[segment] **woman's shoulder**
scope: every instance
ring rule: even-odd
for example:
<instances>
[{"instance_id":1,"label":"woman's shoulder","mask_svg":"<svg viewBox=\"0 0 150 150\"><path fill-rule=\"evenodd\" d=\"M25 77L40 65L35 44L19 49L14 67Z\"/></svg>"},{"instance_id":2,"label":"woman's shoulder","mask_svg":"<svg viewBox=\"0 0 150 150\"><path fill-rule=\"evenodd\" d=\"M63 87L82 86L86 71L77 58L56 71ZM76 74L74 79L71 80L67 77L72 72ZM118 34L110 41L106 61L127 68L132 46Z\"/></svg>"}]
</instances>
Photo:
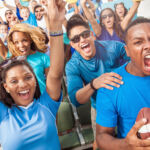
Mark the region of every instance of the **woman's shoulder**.
<instances>
[{"instance_id":1,"label":"woman's shoulder","mask_svg":"<svg viewBox=\"0 0 150 150\"><path fill-rule=\"evenodd\" d=\"M1 109L0 114L0 122L3 120L8 113L8 108L4 103L0 101L0 111Z\"/></svg>"},{"instance_id":2,"label":"woman's shoulder","mask_svg":"<svg viewBox=\"0 0 150 150\"><path fill-rule=\"evenodd\" d=\"M32 58L37 59L41 59L43 57L50 57L46 55L48 54L44 53L41 52L37 51L36 51L36 52L27 56L27 59L34 59Z\"/></svg>"}]
</instances>

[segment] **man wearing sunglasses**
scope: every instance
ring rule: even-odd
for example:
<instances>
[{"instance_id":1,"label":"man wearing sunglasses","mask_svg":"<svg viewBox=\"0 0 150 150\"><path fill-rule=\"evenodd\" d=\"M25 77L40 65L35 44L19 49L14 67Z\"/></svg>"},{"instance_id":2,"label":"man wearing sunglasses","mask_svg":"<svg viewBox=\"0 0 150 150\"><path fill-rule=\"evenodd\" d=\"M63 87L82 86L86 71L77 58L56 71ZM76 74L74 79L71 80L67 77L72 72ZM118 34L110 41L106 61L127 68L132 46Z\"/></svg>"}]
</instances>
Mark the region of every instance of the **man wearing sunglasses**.
<instances>
[{"instance_id":1,"label":"man wearing sunglasses","mask_svg":"<svg viewBox=\"0 0 150 150\"><path fill-rule=\"evenodd\" d=\"M119 87L123 84L122 77L116 73L110 72L114 69L118 67L122 64L128 59L125 52L124 44L116 41L94 41L94 37L92 35L88 23L79 15L77 14L72 16L69 20L67 24L67 34L70 40L70 45L76 50L67 64L65 69L67 78L67 83L68 93L72 103L76 106L78 106L87 102L91 99L91 103L92 107L91 112L91 116L94 133L95 136L95 130L96 122L95 124L96 112L96 90L103 87L108 89L113 90L112 86Z\"/></svg>"}]
</instances>

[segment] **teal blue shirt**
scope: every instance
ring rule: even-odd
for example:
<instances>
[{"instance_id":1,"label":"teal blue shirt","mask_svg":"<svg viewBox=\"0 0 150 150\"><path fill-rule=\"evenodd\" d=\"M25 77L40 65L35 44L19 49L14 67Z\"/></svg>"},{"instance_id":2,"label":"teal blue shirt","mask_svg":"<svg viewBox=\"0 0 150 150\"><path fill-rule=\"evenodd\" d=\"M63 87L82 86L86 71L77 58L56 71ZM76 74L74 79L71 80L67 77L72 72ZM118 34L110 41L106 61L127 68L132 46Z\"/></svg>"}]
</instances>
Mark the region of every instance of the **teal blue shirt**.
<instances>
[{"instance_id":1,"label":"teal blue shirt","mask_svg":"<svg viewBox=\"0 0 150 150\"><path fill-rule=\"evenodd\" d=\"M47 68L50 66L50 61L49 56L44 53L38 52L34 53L36 54L28 55L27 60L27 61L33 69L34 72L38 81L40 88L41 93L43 93L46 87L46 83L45 70Z\"/></svg>"}]
</instances>

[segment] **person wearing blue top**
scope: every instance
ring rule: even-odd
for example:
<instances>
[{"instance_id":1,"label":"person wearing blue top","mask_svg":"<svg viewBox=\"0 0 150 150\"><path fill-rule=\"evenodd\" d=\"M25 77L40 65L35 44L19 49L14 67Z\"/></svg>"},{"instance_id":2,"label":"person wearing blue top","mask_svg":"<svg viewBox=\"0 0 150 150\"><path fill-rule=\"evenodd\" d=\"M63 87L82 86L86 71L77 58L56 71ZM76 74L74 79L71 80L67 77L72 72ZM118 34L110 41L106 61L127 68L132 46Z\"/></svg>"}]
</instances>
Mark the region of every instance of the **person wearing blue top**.
<instances>
[{"instance_id":1,"label":"person wearing blue top","mask_svg":"<svg viewBox=\"0 0 150 150\"><path fill-rule=\"evenodd\" d=\"M46 88L46 84L45 84L46 82L45 71L48 67L49 69L50 64L50 60L47 54L36 51L38 52L35 53L27 56L27 61L33 69L33 70L36 75L39 85L41 93L43 93L44 92Z\"/></svg>"},{"instance_id":2,"label":"person wearing blue top","mask_svg":"<svg viewBox=\"0 0 150 150\"><path fill-rule=\"evenodd\" d=\"M20 9L20 15L23 19L22 23L26 23L37 27L37 23L35 14L34 14L31 12L30 11L28 7L22 6Z\"/></svg>"},{"instance_id":3,"label":"person wearing blue top","mask_svg":"<svg viewBox=\"0 0 150 150\"><path fill-rule=\"evenodd\" d=\"M121 88L111 87L115 89L113 91L102 88L98 90L96 101L97 116L96 118L97 128L96 126L97 141L99 148L107 150L108 149L114 150L119 149L123 150L142 149L150 149L150 140L141 140L137 134L139 129L147 122L147 117L137 122L136 121L137 116L139 111L144 107L150 107L150 94L149 90L150 80L150 36L150 20L143 18L138 18L129 25L126 30L125 35L126 46L125 47L127 54L130 57L131 61L117 69L114 72L122 76L124 84L119 87ZM117 137L115 137L115 127L117 127Z\"/></svg>"},{"instance_id":4,"label":"person wearing blue top","mask_svg":"<svg viewBox=\"0 0 150 150\"><path fill-rule=\"evenodd\" d=\"M45 89L46 85L46 76L50 65L50 61L48 56L43 52L46 52L47 50L46 39L45 35L42 30L37 27L31 27L30 25L26 24L15 24L11 29L8 36L8 46L9 50L12 55L12 57L17 56L26 56L27 60L27 61L31 66L33 68L34 72L36 75L40 88L41 93L43 93Z\"/></svg>"},{"instance_id":5,"label":"person wearing blue top","mask_svg":"<svg viewBox=\"0 0 150 150\"><path fill-rule=\"evenodd\" d=\"M92 112L91 119L94 120L96 112L95 108L96 98L96 90L99 88L104 87L110 89L111 89L110 85L113 85L118 87L118 83L121 83L121 77L118 75L114 73L107 73L105 72L110 72L121 65L122 60L126 61L127 59L126 54L124 48L124 44L120 42L114 41L94 41L94 39L92 35L91 37L91 32L88 23L78 14L71 17L67 24L67 34L70 40L70 45L76 50L67 64L65 68L67 80L67 87L69 96L72 103L76 106L78 106L85 103L91 99L92 104ZM95 130L96 132L95 125L96 125L95 121L92 121L92 122L94 134L95 137Z\"/></svg>"},{"instance_id":6,"label":"person wearing blue top","mask_svg":"<svg viewBox=\"0 0 150 150\"><path fill-rule=\"evenodd\" d=\"M122 42L124 42L124 31L129 23L131 21L135 14L140 3L141 2L137 0L137 1L135 0L132 7L124 18L121 22L119 22L114 11L110 8L106 8L101 11L99 19L100 20L100 24L98 24L96 20L91 13L86 5L87 1L89 4L89 0L81 0L81 4L85 14L87 18L91 24L94 31L98 40L114 40Z\"/></svg>"},{"instance_id":7,"label":"person wearing blue top","mask_svg":"<svg viewBox=\"0 0 150 150\"><path fill-rule=\"evenodd\" d=\"M3 150L46 150L60 150L61 148L58 137L57 133L56 120L56 116L60 103L62 99L61 92L61 82L63 73L64 65L64 59L63 36L63 31L60 35L60 31L62 31L62 24L64 20L65 16L65 2L60 0L58 5L55 0L51 0L48 7L50 11L48 15L50 20L51 40L50 38L51 49L51 53L50 57L51 61L51 69L48 71L46 83L46 89L44 93L40 94L38 83L35 75L32 69L28 63L22 58L23 56L16 57L6 60L0 64L0 110L0 142Z\"/></svg>"},{"instance_id":8,"label":"person wearing blue top","mask_svg":"<svg viewBox=\"0 0 150 150\"><path fill-rule=\"evenodd\" d=\"M1 40L0 43L3 45L1 49L0 47L0 51L4 51L0 54L1 55L3 59L10 58L10 57L22 55L27 56L27 61L31 66L32 67L34 72L36 75L40 88L41 93L43 93L45 91L46 85L46 74L50 65L50 61L49 58L46 53L41 53L43 48L43 52L45 52L47 47L46 44L49 41L42 42L40 44L40 49L32 45L35 45L32 43L31 47L32 47L31 53L30 51L29 54L23 54L23 52L23 46L25 50L25 45L19 46L20 48L18 49L18 46L16 49L13 49L15 46L12 40L18 41L18 39L21 41L25 38L24 35L22 40L20 35L18 35L18 32L25 32L31 36L33 36L39 38L38 36L40 35L43 40L43 41L45 40L45 36L43 36L43 32L41 29L41 31L37 30L39 28L35 29L30 27L30 26L23 24L17 24L19 25L15 25L10 31L10 33L8 37L8 45L10 49L11 53L9 51L3 44ZM16 39L11 38L14 31L18 31L14 37ZM34 42L39 48L39 41L37 40L35 40ZM18 53L17 55L17 53L18 50L20 51ZM19 53L21 50L22 52L22 53ZM30 42L29 45L30 47ZM42 33L40 32L42 31Z\"/></svg>"}]
</instances>

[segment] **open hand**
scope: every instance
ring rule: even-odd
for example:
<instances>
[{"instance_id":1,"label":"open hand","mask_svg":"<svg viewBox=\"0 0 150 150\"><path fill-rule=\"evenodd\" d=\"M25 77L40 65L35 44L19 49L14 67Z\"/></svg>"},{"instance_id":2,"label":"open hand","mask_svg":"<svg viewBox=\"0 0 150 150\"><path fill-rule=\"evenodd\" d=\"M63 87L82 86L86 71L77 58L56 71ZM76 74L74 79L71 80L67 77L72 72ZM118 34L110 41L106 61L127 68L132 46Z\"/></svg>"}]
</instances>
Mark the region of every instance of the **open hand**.
<instances>
[{"instance_id":1,"label":"open hand","mask_svg":"<svg viewBox=\"0 0 150 150\"><path fill-rule=\"evenodd\" d=\"M113 87L111 86L120 87L120 84L123 84L122 78L119 74L112 72L108 73L105 73L98 77L99 78L94 79L93 84L93 85L96 89L103 88L101 87L106 88L112 90L113 90Z\"/></svg>"},{"instance_id":2,"label":"open hand","mask_svg":"<svg viewBox=\"0 0 150 150\"><path fill-rule=\"evenodd\" d=\"M50 20L50 24L55 24L59 23L62 24L65 18L65 5L66 3L62 0L49 0L48 3L48 15Z\"/></svg>"}]
</instances>

